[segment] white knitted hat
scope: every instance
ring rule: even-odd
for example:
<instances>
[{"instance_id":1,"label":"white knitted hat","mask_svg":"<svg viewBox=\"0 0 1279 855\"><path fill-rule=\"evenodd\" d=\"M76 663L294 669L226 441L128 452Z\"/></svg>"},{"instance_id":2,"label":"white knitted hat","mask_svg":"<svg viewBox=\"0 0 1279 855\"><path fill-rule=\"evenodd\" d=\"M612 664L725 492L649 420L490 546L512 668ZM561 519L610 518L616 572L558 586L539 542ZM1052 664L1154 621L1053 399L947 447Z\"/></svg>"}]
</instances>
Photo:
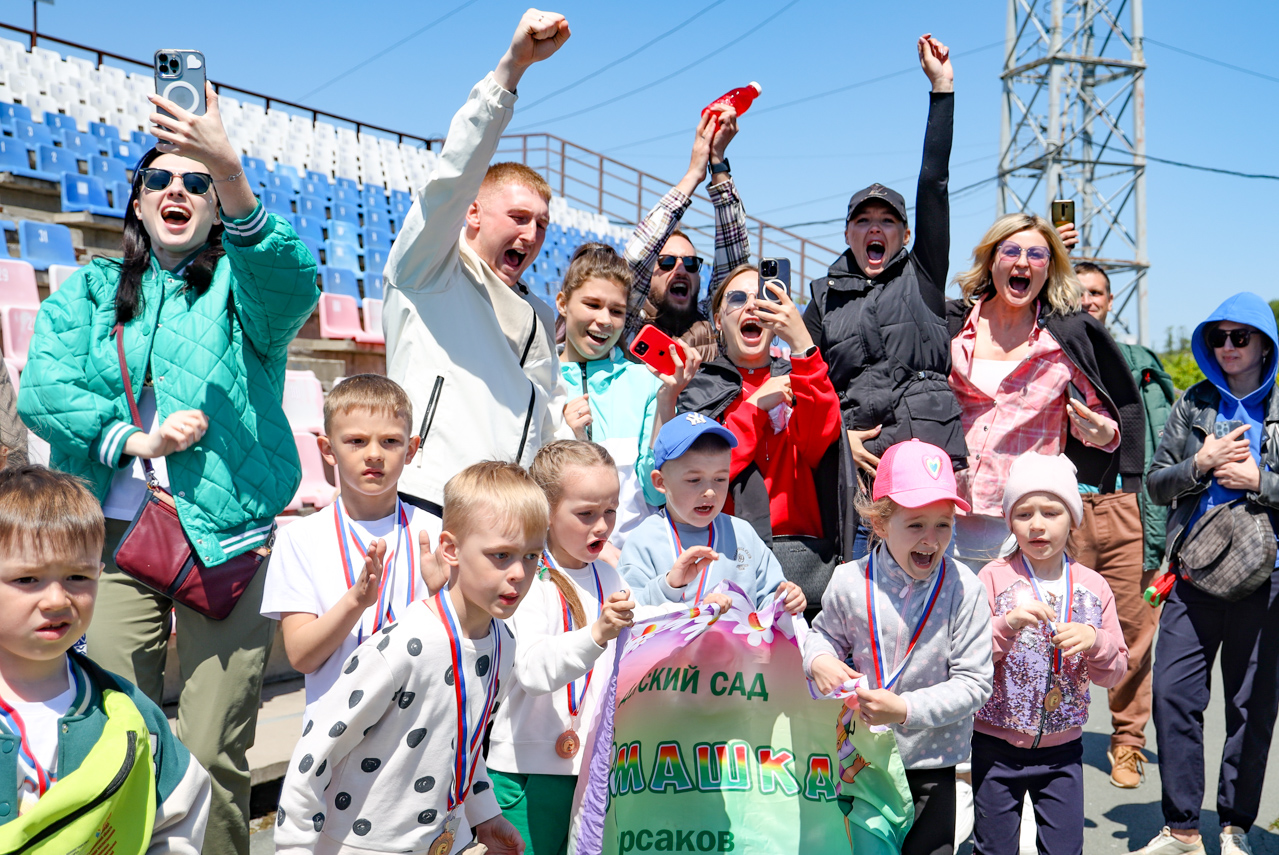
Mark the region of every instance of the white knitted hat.
<instances>
[{"instance_id":1,"label":"white knitted hat","mask_svg":"<svg viewBox=\"0 0 1279 855\"><path fill-rule=\"evenodd\" d=\"M1004 489L1003 511L1006 521L1012 510L1026 495L1037 492L1048 493L1059 498L1069 510L1075 527L1083 524L1083 506L1079 491L1075 465L1065 455L1047 455L1028 451L1016 458L1011 465Z\"/></svg>"}]
</instances>

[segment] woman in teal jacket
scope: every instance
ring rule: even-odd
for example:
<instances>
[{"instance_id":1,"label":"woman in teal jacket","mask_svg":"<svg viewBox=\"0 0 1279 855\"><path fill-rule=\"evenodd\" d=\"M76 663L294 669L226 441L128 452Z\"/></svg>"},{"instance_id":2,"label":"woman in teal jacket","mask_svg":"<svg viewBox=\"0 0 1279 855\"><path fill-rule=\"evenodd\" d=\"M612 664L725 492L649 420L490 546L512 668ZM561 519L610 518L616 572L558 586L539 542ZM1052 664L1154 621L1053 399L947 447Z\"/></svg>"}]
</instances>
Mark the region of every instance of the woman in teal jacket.
<instances>
[{"instance_id":1,"label":"woman in teal jacket","mask_svg":"<svg viewBox=\"0 0 1279 855\"><path fill-rule=\"evenodd\" d=\"M41 305L17 404L25 423L50 444L51 466L83 477L103 504L108 526L96 616L89 633L89 654L100 666L133 680L155 703L161 703L171 611L175 613L182 684L177 735L212 775L213 797L205 851L247 854L250 777L245 753L253 738L262 679L275 626L259 614L264 565L229 617L216 622L142 586L116 568L112 554L147 490L139 458L148 458L175 499L180 520L194 550L208 567L269 544L274 517L291 500L301 479L300 464L282 403L287 347L317 303L316 261L284 220L267 213L252 192L220 120L216 94L208 87L206 113L198 117L155 95L150 100L173 115L153 114L159 144L138 165L124 223L123 260L98 258L74 274ZM113 331L119 326L144 429L132 425Z\"/></svg>"}]
</instances>

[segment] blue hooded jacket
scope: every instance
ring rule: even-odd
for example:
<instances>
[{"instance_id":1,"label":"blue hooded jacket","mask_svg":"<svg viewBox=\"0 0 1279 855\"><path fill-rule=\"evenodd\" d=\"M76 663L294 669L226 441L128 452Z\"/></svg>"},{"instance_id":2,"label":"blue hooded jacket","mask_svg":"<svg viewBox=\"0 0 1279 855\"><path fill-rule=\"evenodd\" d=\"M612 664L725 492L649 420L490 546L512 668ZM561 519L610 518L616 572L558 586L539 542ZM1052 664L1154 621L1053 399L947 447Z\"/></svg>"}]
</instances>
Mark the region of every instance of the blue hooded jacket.
<instances>
[{"instance_id":1,"label":"blue hooded jacket","mask_svg":"<svg viewBox=\"0 0 1279 855\"><path fill-rule=\"evenodd\" d=\"M1249 425L1242 437L1248 440L1253 458L1260 464L1267 399L1274 385L1279 362L1276 358L1276 343L1279 339L1274 313L1264 300L1252 292L1243 292L1228 298L1195 329L1192 339L1192 351L1200 368L1220 394L1217 422L1237 421ZM1270 354L1263 368L1262 384L1255 390L1241 399L1232 394L1225 376L1204 336L1205 329L1221 320L1250 325L1267 337L1271 343ZM1187 531L1211 507L1241 498L1243 491L1221 487L1213 477L1207 490L1202 494L1199 506L1187 524Z\"/></svg>"}]
</instances>

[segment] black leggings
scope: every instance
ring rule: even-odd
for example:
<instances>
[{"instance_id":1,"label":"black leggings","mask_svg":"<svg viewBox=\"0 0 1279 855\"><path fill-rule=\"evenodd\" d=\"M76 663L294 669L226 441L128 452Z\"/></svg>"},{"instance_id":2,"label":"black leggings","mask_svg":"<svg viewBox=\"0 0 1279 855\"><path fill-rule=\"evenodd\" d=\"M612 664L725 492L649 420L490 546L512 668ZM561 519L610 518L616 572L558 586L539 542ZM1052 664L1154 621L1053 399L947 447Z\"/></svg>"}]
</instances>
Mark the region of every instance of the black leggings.
<instances>
[{"instance_id":1,"label":"black leggings","mask_svg":"<svg viewBox=\"0 0 1279 855\"><path fill-rule=\"evenodd\" d=\"M954 766L905 771L915 808L915 821L905 839L901 851L902 855L953 855L956 818L956 771Z\"/></svg>"}]
</instances>

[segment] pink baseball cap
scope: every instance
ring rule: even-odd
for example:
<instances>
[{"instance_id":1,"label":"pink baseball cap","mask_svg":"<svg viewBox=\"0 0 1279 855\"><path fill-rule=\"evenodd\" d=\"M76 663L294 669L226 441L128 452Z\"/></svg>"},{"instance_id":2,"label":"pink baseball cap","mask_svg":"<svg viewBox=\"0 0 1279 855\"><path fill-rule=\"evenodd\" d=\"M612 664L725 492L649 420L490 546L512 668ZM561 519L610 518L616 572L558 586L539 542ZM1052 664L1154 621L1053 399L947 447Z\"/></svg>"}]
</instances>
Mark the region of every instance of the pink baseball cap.
<instances>
[{"instance_id":1,"label":"pink baseball cap","mask_svg":"<svg viewBox=\"0 0 1279 855\"><path fill-rule=\"evenodd\" d=\"M970 505L959 496L950 456L940 448L915 438L891 445L882 455L873 486L872 497L875 501L888 496L897 504L910 508L917 508L942 500L953 501L964 513L971 510Z\"/></svg>"}]
</instances>

